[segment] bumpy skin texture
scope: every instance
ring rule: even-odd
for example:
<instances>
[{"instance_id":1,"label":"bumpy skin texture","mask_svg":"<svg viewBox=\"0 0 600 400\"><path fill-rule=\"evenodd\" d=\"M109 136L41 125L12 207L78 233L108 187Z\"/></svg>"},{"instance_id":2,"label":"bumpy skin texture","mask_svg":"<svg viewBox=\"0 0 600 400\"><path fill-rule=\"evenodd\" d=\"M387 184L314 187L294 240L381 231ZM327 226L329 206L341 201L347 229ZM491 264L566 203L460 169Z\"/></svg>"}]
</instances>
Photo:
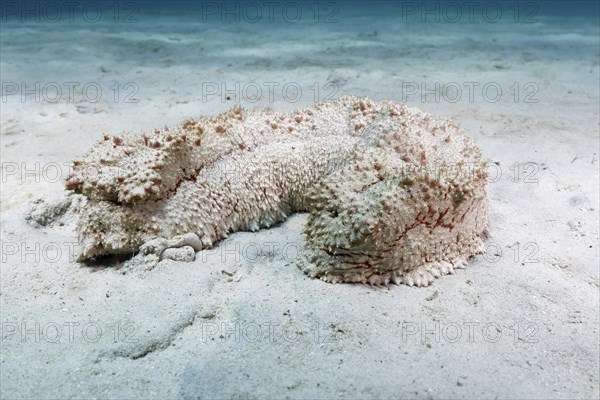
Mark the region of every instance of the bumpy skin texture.
<instances>
[{"instance_id":1,"label":"bumpy skin texture","mask_svg":"<svg viewBox=\"0 0 600 400\"><path fill-rule=\"evenodd\" d=\"M307 244L299 259L299 267L309 275L330 282L361 282L373 284L403 283L425 287L436 278L465 265L467 258L480 252L486 235L488 206L485 165L479 150L455 123L393 102L374 102L366 98L344 97L336 101L318 104L289 114L280 114L266 110L247 111L237 107L215 117L184 121L182 126L157 130L151 134L107 136L90 150L83 160L74 162L74 174L67 179L67 188L87 196L89 200L78 222L78 235L83 247L80 259L84 260L107 254L135 253L145 243L157 238L169 239L189 233L195 233L205 249L231 232L257 229L281 222L292 212L310 211L306 228Z\"/></svg>"}]
</instances>

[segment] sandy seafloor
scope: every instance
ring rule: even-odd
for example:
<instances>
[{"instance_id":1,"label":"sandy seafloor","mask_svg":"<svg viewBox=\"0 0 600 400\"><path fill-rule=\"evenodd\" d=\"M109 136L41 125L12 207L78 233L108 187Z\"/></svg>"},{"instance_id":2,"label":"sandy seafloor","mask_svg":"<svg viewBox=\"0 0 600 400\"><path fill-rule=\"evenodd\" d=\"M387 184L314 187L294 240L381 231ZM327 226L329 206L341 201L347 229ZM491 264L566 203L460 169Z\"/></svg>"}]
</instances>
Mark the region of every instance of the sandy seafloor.
<instances>
[{"instance_id":1,"label":"sandy seafloor","mask_svg":"<svg viewBox=\"0 0 600 400\"><path fill-rule=\"evenodd\" d=\"M276 18L274 23L203 21L198 14L137 13L138 22L127 24L109 19L95 23L76 17L74 22L47 23L8 21L1 26L1 64L3 90L1 106L2 221L0 397L8 398L599 398L599 32L597 16L536 15L537 23L516 23L508 17L496 22L425 23L404 20L382 3L372 14L340 4L332 24L307 18L297 23ZM233 234L212 250L201 252L192 264L164 261L151 271L125 270L115 263L82 266L70 258L76 217L71 211L44 228L25 220L39 198L41 207L67 196L63 183L71 160L77 159L106 132L147 131L203 114L216 114L239 102L246 107L261 106L285 112L324 99L331 91L328 82L338 88L336 95L351 94L402 102L458 120L490 160L490 236L487 254L475 258L466 269L437 280L430 287L335 285L308 278L294 264L294 249L302 246L306 215L298 214L273 229ZM9 94L9 83L40 84L39 98ZM450 84L436 96L409 95L415 84L431 87ZM72 96L64 89L59 101L53 102L52 82L66 88L67 82L80 83ZM303 88L297 103L281 95L286 83ZM92 84L104 90L96 103L92 89L85 97L80 88ZM209 93L224 82L234 93ZM254 99L253 81L264 90L262 98ZM452 88L457 85L465 89L456 102ZM134 87L137 103L124 101ZM498 101L492 101L496 87L503 89ZM268 85L275 85L273 100L268 98ZM467 85L476 85L470 99ZM487 99L481 88L490 86Z\"/></svg>"}]
</instances>

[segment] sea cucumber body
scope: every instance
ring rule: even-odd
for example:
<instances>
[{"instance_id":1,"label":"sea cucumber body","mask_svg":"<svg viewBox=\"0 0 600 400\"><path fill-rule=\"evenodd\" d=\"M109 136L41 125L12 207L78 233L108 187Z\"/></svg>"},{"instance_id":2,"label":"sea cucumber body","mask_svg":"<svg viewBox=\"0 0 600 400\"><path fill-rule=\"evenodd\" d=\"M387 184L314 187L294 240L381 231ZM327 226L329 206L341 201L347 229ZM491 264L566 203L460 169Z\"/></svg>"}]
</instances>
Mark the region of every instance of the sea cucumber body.
<instances>
[{"instance_id":1,"label":"sea cucumber body","mask_svg":"<svg viewBox=\"0 0 600 400\"><path fill-rule=\"evenodd\" d=\"M342 163L352 149L352 142L339 142L332 145L330 136L307 141L289 141L263 146L246 155L238 154L215 162L198 173L193 180L182 180L175 191L171 192L162 199L145 201L133 204L117 204L104 200L90 200L78 224L79 236L82 243L84 259L104 254L125 254L135 252L143 243L158 237L169 238L190 232L196 233L207 248L217 241L226 237L228 233L243 230L254 231L280 222L293 212L306 211L305 200L308 186ZM295 151L303 157L294 157ZM327 151L320 151L325 146Z\"/></svg>"},{"instance_id":2,"label":"sea cucumber body","mask_svg":"<svg viewBox=\"0 0 600 400\"><path fill-rule=\"evenodd\" d=\"M299 267L309 275L331 282L403 283L422 286L464 264L467 258L480 251L487 226L487 195L485 165L479 150L455 123L393 102L374 102L366 98L345 97L333 102L323 103L287 115L261 110L245 111L238 107L216 117L185 121L182 126L139 136L128 134L105 138L90 150L83 160L75 163L73 175L67 180L67 187L89 198L78 225L78 236L83 245L81 260L107 254L134 253L142 244L159 237L168 238L192 232L197 234L206 249L232 232L259 229L283 221L291 212L310 211L306 231L306 247L299 259Z\"/></svg>"},{"instance_id":3,"label":"sea cucumber body","mask_svg":"<svg viewBox=\"0 0 600 400\"><path fill-rule=\"evenodd\" d=\"M468 257L481 252L487 224L487 198L486 189L477 178L446 179L439 176L453 176L454 171L446 170L433 174L418 170L409 171L408 167L397 162L396 156L384 153L374 157L373 153L363 157L351 168L346 168L324 179L317 188L311 189L308 206L311 211L306 229L307 241L306 249L299 261L300 268L309 275L331 282L367 282L372 284L405 283L410 285L425 286L437 278L464 266ZM356 167L371 172L369 177L356 179ZM347 182L342 187L337 182ZM379 170L371 167L378 164Z\"/></svg>"}]
</instances>

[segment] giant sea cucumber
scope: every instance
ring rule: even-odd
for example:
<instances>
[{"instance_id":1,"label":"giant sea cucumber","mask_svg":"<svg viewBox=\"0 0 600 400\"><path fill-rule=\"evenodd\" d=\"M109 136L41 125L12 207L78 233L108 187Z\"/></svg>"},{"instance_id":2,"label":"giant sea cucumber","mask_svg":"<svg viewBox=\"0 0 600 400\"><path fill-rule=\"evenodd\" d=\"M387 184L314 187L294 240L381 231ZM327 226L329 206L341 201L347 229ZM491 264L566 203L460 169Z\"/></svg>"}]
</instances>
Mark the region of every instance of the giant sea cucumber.
<instances>
[{"instance_id":1,"label":"giant sea cucumber","mask_svg":"<svg viewBox=\"0 0 600 400\"><path fill-rule=\"evenodd\" d=\"M306 247L299 257L298 266L309 275L330 282L361 282L379 285L393 283L426 286L436 278L466 264L466 259L482 251L488 220L487 177L485 163L478 148L456 123L404 105L349 96L286 114L261 109L247 110L237 107L217 116L186 120L182 125L139 135L124 133L111 137L107 136L89 150L82 161L75 161L72 175L67 180L67 188L86 196L88 200L78 222L77 231L82 247L81 260L108 254L134 253L141 250L161 253L174 243L187 244L191 236L194 250L208 248L232 232L257 229L279 223L294 211L310 212L306 229Z\"/></svg>"}]
</instances>

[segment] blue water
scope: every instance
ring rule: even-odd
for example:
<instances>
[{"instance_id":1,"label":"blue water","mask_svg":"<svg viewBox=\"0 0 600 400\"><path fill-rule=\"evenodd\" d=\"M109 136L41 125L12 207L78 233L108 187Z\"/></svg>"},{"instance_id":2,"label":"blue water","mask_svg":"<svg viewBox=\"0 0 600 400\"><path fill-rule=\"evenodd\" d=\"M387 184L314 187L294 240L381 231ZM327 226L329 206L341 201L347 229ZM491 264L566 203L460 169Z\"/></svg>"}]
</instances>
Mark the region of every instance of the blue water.
<instances>
[{"instance_id":1,"label":"blue water","mask_svg":"<svg viewBox=\"0 0 600 400\"><path fill-rule=\"evenodd\" d=\"M299 105L347 94L354 94L410 102L399 89L404 83L449 82L501 82L504 93L526 89L525 85L534 82L541 96L551 96L567 84L576 83L596 88L600 49L599 2L595 0L553 1L499 1L242 1L232 2L201 1L4 1L1 6L0 71L3 82L60 82L99 82L105 93L111 91L112 81L123 87L134 81L140 96L162 102L161 96L177 97L182 102L204 95L204 83L222 85L276 82L280 86L297 81L310 96L302 96ZM270 106L278 102L276 97L268 100L250 104ZM327 85L335 85L335 90L326 92Z\"/></svg>"},{"instance_id":2,"label":"blue water","mask_svg":"<svg viewBox=\"0 0 600 400\"><path fill-rule=\"evenodd\" d=\"M3 1L0 10L1 21L38 22L55 22L59 20L114 21L134 22L139 16L149 14L172 15L196 18L200 21L241 22L261 23L283 20L287 22L308 21L330 23L335 23L349 14L358 13L374 18L373 23L383 14L396 16L400 21L406 19L433 22L442 20L459 23L476 21L495 22L510 20L526 23L534 22L540 16L585 16L597 19L600 11L600 2L593 0L542 0L538 1L522 0L491 0L468 1L438 0L399 1L383 0L361 1L316 1L312 0L290 1L281 0L273 1L206 1L184 0L166 1L150 0L136 1L88 0L81 1L29 0Z\"/></svg>"}]
</instances>

